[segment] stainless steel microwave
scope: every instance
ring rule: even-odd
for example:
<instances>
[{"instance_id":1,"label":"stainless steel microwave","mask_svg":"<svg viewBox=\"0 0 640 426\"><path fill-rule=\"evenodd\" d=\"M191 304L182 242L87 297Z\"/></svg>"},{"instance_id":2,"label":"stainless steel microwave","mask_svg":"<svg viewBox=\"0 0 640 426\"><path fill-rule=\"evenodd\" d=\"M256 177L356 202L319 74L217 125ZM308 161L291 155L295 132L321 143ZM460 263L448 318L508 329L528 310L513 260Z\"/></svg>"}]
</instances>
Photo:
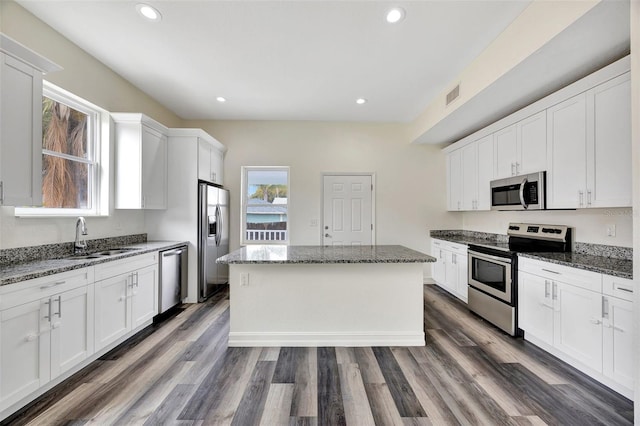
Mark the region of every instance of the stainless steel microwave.
<instances>
[{"instance_id":1,"label":"stainless steel microwave","mask_svg":"<svg viewBox=\"0 0 640 426\"><path fill-rule=\"evenodd\" d=\"M490 185L491 193L491 210L544 210L546 206L545 188L546 184L546 172L541 172L518 176L511 177L492 181Z\"/></svg>"}]
</instances>

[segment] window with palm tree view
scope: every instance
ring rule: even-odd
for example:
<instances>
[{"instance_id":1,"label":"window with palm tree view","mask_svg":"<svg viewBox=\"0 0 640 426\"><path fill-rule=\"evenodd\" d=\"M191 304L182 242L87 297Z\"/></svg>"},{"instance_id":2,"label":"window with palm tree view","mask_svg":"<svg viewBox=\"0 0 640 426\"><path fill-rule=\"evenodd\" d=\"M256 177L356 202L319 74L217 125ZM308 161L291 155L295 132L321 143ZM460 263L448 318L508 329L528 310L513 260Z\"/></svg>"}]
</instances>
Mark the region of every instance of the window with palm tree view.
<instances>
[{"instance_id":1,"label":"window with palm tree view","mask_svg":"<svg viewBox=\"0 0 640 426\"><path fill-rule=\"evenodd\" d=\"M25 214L52 214L61 215L96 214L98 201L98 147L98 130L100 110L87 102L45 81L42 100L42 208L30 209L18 209Z\"/></svg>"},{"instance_id":2,"label":"window with palm tree view","mask_svg":"<svg viewBox=\"0 0 640 426\"><path fill-rule=\"evenodd\" d=\"M243 215L243 243L285 243L289 241L288 230L289 171L289 167L243 167L243 207L242 211Z\"/></svg>"}]
</instances>

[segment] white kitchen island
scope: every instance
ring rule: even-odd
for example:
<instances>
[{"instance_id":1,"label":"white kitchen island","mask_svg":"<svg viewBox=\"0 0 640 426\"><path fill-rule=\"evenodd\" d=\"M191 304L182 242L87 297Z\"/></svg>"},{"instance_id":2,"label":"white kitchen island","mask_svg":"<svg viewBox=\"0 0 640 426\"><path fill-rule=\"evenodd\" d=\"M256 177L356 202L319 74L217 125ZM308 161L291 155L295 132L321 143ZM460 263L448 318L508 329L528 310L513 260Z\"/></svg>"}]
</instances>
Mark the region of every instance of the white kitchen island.
<instances>
[{"instance_id":1,"label":"white kitchen island","mask_svg":"<svg viewBox=\"0 0 640 426\"><path fill-rule=\"evenodd\" d=\"M354 247L348 246L284 246L261 245L244 247L221 258L217 262L230 264L230 323L229 346L425 346L423 312L423 262L435 262L435 258L402 246L395 245Z\"/></svg>"}]
</instances>

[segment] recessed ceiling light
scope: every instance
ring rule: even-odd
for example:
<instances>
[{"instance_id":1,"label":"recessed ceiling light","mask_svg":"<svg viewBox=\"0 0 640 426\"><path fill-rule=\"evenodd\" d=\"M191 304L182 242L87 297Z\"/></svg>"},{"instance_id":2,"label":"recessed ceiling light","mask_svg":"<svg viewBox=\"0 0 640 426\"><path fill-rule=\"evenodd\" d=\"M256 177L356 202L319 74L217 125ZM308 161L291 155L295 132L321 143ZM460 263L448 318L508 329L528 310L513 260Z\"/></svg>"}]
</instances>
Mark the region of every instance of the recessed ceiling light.
<instances>
[{"instance_id":1,"label":"recessed ceiling light","mask_svg":"<svg viewBox=\"0 0 640 426\"><path fill-rule=\"evenodd\" d=\"M142 16L148 20L153 21L159 21L162 19L162 15L160 13L157 9L147 4L140 3L136 5L136 9Z\"/></svg>"},{"instance_id":2,"label":"recessed ceiling light","mask_svg":"<svg viewBox=\"0 0 640 426\"><path fill-rule=\"evenodd\" d=\"M222 103L226 102L226 98L222 97L223 96L219 96L215 98L217 99L216 100L221 103Z\"/></svg>"},{"instance_id":3,"label":"recessed ceiling light","mask_svg":"<svg viewBox=\"0 0 640 426\"><path fill-rule=\"evenodd\" d=\"M405 17L405 10L399 7L395 7L390 9L389 9L386 16L386 19L388 23L396 23L400 21Z\"/></svg>"},{"instance_id":4,"label":"recessed ceiling light","mask_svg":"<svg viewBox=\"0 0 640 426\"><path fill-rule=\"evenodd\" d=\"M357 104L361 105L366 103L367 101L367 99L363 98L358 98L356 101Z\"/></svg>"}]
</instances>

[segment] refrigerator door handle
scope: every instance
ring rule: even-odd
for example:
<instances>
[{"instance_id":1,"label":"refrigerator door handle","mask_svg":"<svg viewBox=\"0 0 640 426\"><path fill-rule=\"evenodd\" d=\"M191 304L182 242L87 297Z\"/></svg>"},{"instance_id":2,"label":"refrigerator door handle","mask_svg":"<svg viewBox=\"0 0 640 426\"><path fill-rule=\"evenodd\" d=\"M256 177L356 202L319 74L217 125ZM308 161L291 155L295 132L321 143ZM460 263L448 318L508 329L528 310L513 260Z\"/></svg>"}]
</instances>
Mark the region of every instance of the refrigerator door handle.
<instances>
[{"instance_id":1,"label":"refrigerator door handle","mask_svg":"<svg viewBox=\"0 0 640 426\"><path fill-rule=\"evenodd\" d=\"M221 241L222 237L222 232L223 226L221 210L219 206L216 206L216 218L217 225L216 242L216 246L220 246Z\"/></svg>"}]
</instances>

